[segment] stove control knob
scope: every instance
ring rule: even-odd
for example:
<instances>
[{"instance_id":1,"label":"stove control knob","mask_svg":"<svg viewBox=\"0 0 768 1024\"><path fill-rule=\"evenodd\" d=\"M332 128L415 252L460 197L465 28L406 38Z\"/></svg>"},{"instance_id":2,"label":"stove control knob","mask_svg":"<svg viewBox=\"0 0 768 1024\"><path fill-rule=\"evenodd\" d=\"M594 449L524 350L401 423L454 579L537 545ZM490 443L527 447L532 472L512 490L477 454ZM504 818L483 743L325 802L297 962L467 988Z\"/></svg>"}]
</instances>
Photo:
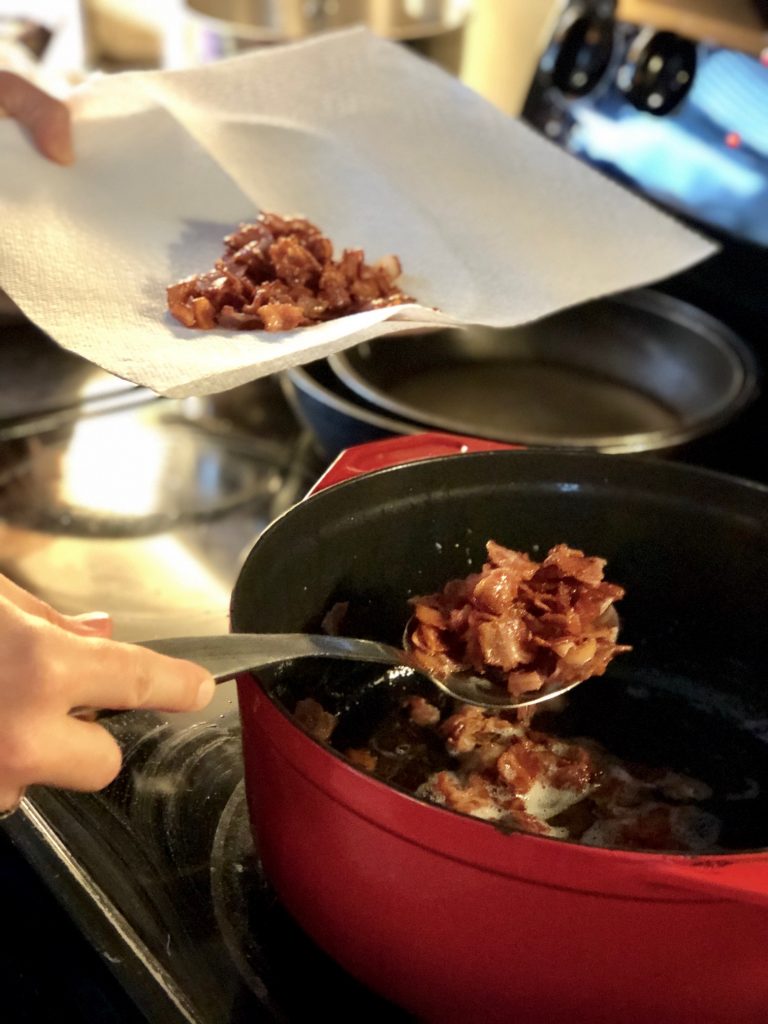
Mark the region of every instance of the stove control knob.
<instances>
[{"instance_id":1,"label":"stove control knob","mask_svg":"<svg viewBox=\"0 0 768 1024\"><path fill-rule=\"evenodd\" d=\"M697 52L696 43L674 33L647 28L638 33L628 50L626 60L617 73L616 84L629 102L639 110L659 116L668 114L682 102L692 85L696 68Z\"/></svg>"},{"instance_id":2,"label":"stove control knob","mask_svg":"<svg viewBox=\"0 0 768 1024\"><path fill-rule=\"evenodd\" d=\"M612 0L593 2L582 1L569 5L558 24L547 52L542 59L542 70L549 75L552 84L565 95L571 97L581 97L591 92L603 77L610 64L614 45L614 18L615 4Z\"/></svg>"}]
</instances>

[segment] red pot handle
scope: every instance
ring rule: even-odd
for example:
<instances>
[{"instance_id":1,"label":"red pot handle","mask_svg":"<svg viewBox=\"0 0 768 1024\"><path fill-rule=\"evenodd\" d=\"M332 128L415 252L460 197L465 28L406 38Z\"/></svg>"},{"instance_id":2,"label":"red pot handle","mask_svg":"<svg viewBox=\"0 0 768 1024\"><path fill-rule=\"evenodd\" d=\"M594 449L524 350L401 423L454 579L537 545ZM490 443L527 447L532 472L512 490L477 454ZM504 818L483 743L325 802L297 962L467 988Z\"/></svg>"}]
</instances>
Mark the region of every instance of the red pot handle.
<instances>
[{"instance_id":1,"label":"red pot handle","mask_svg":"<svg viewBox=\"0 0 768 1024\"><path fill-rule=\"evenodd\" d=\"M522 446L503 443L472 437L436 432L404 436L397 436L344 449L308 493L311 495L333 485L365 473L418 460L482 451L518 449Z\"/></svg>"}]
</instances>

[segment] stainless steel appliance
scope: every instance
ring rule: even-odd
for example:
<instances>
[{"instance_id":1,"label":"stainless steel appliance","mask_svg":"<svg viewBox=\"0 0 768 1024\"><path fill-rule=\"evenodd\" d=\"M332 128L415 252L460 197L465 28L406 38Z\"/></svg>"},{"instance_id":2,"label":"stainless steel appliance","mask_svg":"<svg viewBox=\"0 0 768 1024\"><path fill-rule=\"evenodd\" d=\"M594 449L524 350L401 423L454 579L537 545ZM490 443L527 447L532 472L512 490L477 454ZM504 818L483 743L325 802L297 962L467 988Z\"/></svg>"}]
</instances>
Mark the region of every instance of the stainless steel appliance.
<instances>
[{"instance_id":1,"label":"stainless steel appliance","mask_svg":"<svg viewBox=\"0 0 768 1024\"><path fill-rule=\"evenodd\" d=\"M361 25L384 37L402 42L458 73L464 26L474 0L284 0L278 4L270 0L186 0L183 16L179 23L180 38L168 41L167 64L200 63L239 53L254 47L293 41L321 32Z\"/></svg>"},{"instance_id":2,"label":"stainless steel appliance","mask_svg":"<svg viewBox=\"0 0 768 1024\"><path fill-rule=\"evenodd\" d=\"M211 401L171 401L112 376L59 348L29 323L10 321L0 331L0 570L67 613L101 606L113 612L118 632L126 640L176 631L207 633L225 629L229 593L242 550L277 513L301 494L307 468L302 461L300 432L271 379Z\"/></svg>"},{"instance_id":3,"label":"stainless steel appliance","mask_svg":"<svg viewBox=\"0 0 768 1024\"><path fill-rule=\"evenodd\" d=\"M274 901L262 879L248 829L242 794L239 725L232 684L222 685L210 707L200 714L167 716L144 713L116 717L109 722L125 753L125 769L115 784L96 796L33 789L18 812L0 830L0 875L15 933L14 949L0 970L5 996L4 1020L47 1019L65 1009L79 1022L209 1022L299 1019L321 988L360 1013L377 1003L311 947ZM103 606L113 613L119 639L227 631L230 593L243 555L264 526L303 494L322 468L272 379L205 401L169 401L107 374L59 348L18 315L0 323L0 571L68 612ZM314 993L292 986L292 964L299 959L314 982Z\"/></svg>"},{"instance_id":4,"label":"stainless steel appliance","mask_svg":"<svg viewBox=\"0 0 768 1024\"><path fill-rule=\"evenodd\" d=\"M765 364L765 324L768 317L768 68L768 25L751 2L698 5L681 2L667 4L619 3L614 0L568 0L546 45L524 106L523 117L554 142L719 241L722 252L702 264L654 286L704 310L729 325L752 346L762 374ZM722 451L722 469L764 481L768 468L762 454L768 441L768 401L764 395L741 418ZM633 11L656 11L664 24L628 19Z\"/></svg>"},{"instance_id":5,"label":"stainless steel appliance","mask_svg":"<svg viewBox=\"0 0 768 1024\"><path fill-rule=\"evenodd\" d=\"M765 249L768 244L768 30L763 52L745 52L714 40L703 42L685 35L686 17L680 12L680 32L621 19L622 5L615 0L575 0L566 4L541 59L524 108L524 117L569 151L617 177L663 205L717 233Z\"/></svg>"}]
</instances>

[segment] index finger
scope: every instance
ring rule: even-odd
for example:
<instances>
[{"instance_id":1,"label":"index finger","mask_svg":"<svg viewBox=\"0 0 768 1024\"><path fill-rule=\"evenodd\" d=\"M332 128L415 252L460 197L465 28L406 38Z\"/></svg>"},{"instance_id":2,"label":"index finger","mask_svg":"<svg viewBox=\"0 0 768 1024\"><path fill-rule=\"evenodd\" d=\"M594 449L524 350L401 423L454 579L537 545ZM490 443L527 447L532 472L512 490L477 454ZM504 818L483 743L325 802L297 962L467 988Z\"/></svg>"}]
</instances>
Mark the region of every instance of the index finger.
<instances>
[{"instance_id":1,"label":"index finger","mask_svg":"<svg viewBox=\"0 0 768 1024\"><path fill-rule=\"evenodd\" d=\"M4 575L0 575L0 602L4 598L24 611L63 629L80 633L92 633L97 630L102 636L109 636L112 628L111 620L106 613L96 612L85 613L77 616L67 615L58 612L44 601L24 589Z\"/></svg>"},{"instance_id":2,"label":"index finger","mask_svg":"<svg viewBox=\"0 0 768 1024\"><path fill-rule=\"evenodd\" d=\"M69 639L77 648L78 682L71 690L72 706L83 706L102 709L123 710L140 708L168 711L190 711L199 710L208 704L215 690L215 681L207 670L192 662L159 654L137 645L96 638L84 638L69 633Z\"/></svg>"}]
</instances>

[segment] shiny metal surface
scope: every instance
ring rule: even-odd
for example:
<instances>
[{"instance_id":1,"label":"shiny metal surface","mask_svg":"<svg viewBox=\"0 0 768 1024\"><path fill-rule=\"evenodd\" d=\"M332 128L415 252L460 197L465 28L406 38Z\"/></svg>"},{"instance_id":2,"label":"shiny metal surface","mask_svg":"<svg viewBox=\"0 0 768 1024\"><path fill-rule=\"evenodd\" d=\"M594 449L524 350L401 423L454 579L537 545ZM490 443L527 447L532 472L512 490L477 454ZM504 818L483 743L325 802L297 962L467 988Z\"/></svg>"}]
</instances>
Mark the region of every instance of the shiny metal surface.
<instances>
[{"instance_id":1,"label":"shiny metal surface","mask_svg":"<svg viewBox=\"0 0 768 1024\"><path fill-rule=\"evenodd\" d=\"M163 638L150 641L142 641L140 645L162 654L191 660L203 666L221 683L242 672L264 668L295 659L314 657L397 666L402 664L407 671L418 671L449 696L474 705L499 709L519 708L544 702L572 689L583 680L546 686L533 693L516 696L489 680L468 673L435 677L420 669L414 670L407 667L408 656L403 650L375 641L324 635L300 634L238 634L216 636Z\"/></svg>"},{"instance_id":2,"label":"shiny metal surface","mask_svg":"<svg viewBox=\"0 0 768 1024\"><path fill-rule=\"evenodd\" d=\"M316 474L304 441L274 382L255 390L246 388L241 401L259 405L262 429L248 432L204 404L165 400L75 420L52 431L0 445L0 571L66 613L102 608L113 615L117 637L128 640L164 635L220 633L227 630L230 593L242 559L257 535L276 515L302 496Z\"/></svg>"},{"instance_id":3,"label":"shiny metal surface","mask_svg":"<svg viewBox=\"0 0 768 1024\"><path fill-rule=\"evenodd\" d=\"M705 313L670 296L648 290L633 292L570 309L541 321L509 330L475 329L429 333L415 343L394 338L368 342L328 359L341 381L367 405L412 423L527 445L571 447L618 453L672 449L709 433L734 418L757 394L757 364L751 351L732 331Z\"/></svg>"},{"instance_id":4,"label":"shiny metal surface","mask_svg":"<svg viewBox=\"0 0 768 1024\"><path fill-rule=\"evenodd\" d=\"M239 39L241 44L273 43L301 38L319 32L356 25L364 25L376 33L389 38L401 40L424 38L456 29L464 23L472 5L472 0L280 0L279 4L271 0L186 0L187 9L207 18L209 30L216 28L221 37L228 35L234 46Z\"/></svg>"},{"instance_id":5,"label":"shiny metal surface","mask_svg":"<svg viewBox=\"0 0 768 1024\"><path fill-rule=\"evenodd\" d=\"M217 523L203 521L148 537L100 538L53 536L40 531L0 524L0 571L65 613L77 614L86 610L106 610L112 614L118 639L133 640L157 634L217 633L227 628L230 590L244 551L270 519L269 502L256 502Z\"/></svg>"},{"instance_id":6,"label":"shiny metal surface","mask_svg":"<svg viewBox=\"0 0 768 1024\"><path fill-rule=\"evenodd\" d=\"M82 416L158 400L153 393L115 376L61 348L22 316L3 315L0 310L0 442L58 428Z\"/></svg>"},{"instance_id":7,"label":"shiny metal surface","mask_svg":"<svg viewBox=\"0 0 768 1024\"><path fill-rule=\"evenodd\" d=\"M18 460L7 465L5 475L10 485L0 496L0 512L8 523L31 525L55 534L97 537L139 536L157 533L164 528L218 516L241 507L280 483L274 466L264 467L276 460L277 452L250 439L216 435L187 420L176 403L161 402L141 409L123 409L107 415L80 417L67 431L32 438Z\"/></svg>"},{"instance_id":8,"label":"shiny metal surface","mask_svg":"<svg viewBox=\"0 0 768 1024\"><path fill-rule=\"evenodd\" d=\"M149 641L142 641L140 645L156 652L197 662L209 671L217 681L222 682L250 669L260 669L298 658L316 657L395 665L402 664L403 652L391 646L372 641L323 635L301 634L230 634L216 636L163 638Z\"/></svg>"}]
</instances>

